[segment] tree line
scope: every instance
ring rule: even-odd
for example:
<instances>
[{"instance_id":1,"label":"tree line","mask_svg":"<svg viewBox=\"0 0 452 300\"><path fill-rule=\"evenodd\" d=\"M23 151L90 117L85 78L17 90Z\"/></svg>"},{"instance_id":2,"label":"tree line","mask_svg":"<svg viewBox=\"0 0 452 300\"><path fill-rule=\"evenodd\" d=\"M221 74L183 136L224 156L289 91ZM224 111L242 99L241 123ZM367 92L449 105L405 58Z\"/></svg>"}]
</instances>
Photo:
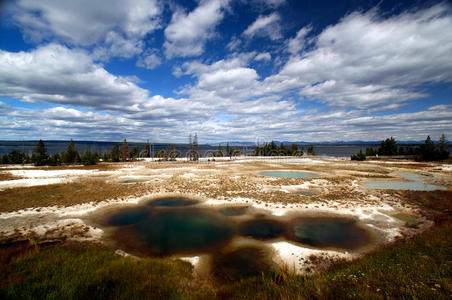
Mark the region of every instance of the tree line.
<instances>
[{"instance_id":1,"label":"tree line","mask_svg":"<svg viewBox=\"0 0 452 300\"><path fill-rule=\"evenodd\" d=\"M304 149L299 147L297 143L293 143L289 146L287 146L282 143L278 146L273 140L269 143L265 143L261 146L262 145L257 145L254 150L254 155L257 156L304 156ZM314 147L312 145L307 147L307 154L313 156L315 155Z\"/></svg>"},{"instance_id":2,"label":"tree line","mask_svg":"<svg viewBox=\"0 0 452 300\"><path fill-rule=\"evenodd\" d=\"M351 156L352 160L362 161L366 159L367 156L393 156L402 155L413 156L418 161L439 161L448 159L450 154L448 150L448 142L444 134L442 134L437 143L433 142L429 135L427 137L423 144L417 147L409 146L399 146L393 137L388 138L380 143L379 147L375 149L371 147L366 148L365 154L360 149L360 152Z\"/></svg>"},{"instance_id":3,"label":"tree line","mask_svg":"<svg viewBox=\"0 0 452 300\"><path fill-rule=\"evenodd\" d=\"M11 152L0 157L0 164L25 164L32 163L36 166L42 166L46 165L53 166L57 166L63 164L71 164L94 165L100 161L109 162L115 162L133 160L139 157L150 157L150 146L149 142L144 145L144 150L134 146L130 150L126 138L122 143L121 147L116 143L111 150L101 153L87 149L84 153L80 153L76 148L73 140L71 139L65 151L61 153L55 153L49 156L45 143L41 140L38 141L36 146L33 150L31 156L17 150L12 150Z\"/></svg>"}]
</instances>

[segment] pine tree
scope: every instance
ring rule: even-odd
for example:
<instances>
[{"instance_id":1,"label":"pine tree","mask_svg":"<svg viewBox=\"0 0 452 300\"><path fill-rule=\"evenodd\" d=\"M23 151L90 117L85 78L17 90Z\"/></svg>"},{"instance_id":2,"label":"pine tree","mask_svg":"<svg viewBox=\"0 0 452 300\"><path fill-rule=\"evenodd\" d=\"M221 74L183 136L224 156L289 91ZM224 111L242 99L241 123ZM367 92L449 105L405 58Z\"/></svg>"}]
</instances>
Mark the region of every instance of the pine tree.
<instances>
[{"instance_id":1,"label":"pine tree","mask_svg":"<svg viewBox=\"0 0 452 300\"><path fill-rule=\"evenodd\" d=\"M118 144L115 144L111 150L110 153L110 157L112 162L119 162L120 160L120 152Z\"/></svg>"},{"instance_id":2,"label":"pine tree","mask_svg":"<svg viewBox=\"0 0 452 300\"><path fill-rule=\"evenodd\" d=\"M444 134L442 134L440 138L438 144L439 152L439 159L442 160L449 158L450 153L449 152L447 148L448 141L447 140Z\"/></svg>"},{"instance_id":3,"label":"pine tree","mask_svg":"<svg viewBox=\"0 0 452 300\"><path fill-rule=\"evenodd\" d=\"M95 165L97 161L95 156L91 151L90 149L87 149L83 155L82 155L81 159L81 163L84 165Z\"/></svg>"},{"instance_id":4,"label":"pine tree","mask_svg":"<svg viewBox=\"0 0 452 300\"><path fill-rule=\"evenodd\" d=\"M128 148L128 144L125 138L124 140L121 147L120 152L120 158L123 162L124 161L128 160L130 156Z\"/></svg>"},{"instance_id":5,"label":"pine tree","mask_svg":"<svg viewBox=\"0 0 452 300\"><path fill-rule=\"evenodd\" d=\"M227 142L226 149L226 155L230 157L232 156L232 152L230 146L229 147L229 142Z\"/></svg>"},{"instance_id":6,"label":"pine tree","mask_svg":"<svg viewBox=\"0 0 452 300\"><path fill-rule=\"evenodd\" d=\"M291 156L295 156L299 155L298 150L298 145L296 143L292 143L289 150Z\"/></svg>"},{"instance_id":7,"label":"pine tree","mask_svg":"<svg viewBox=\"0 0 452 300\"><path fill-rule=\"evenodd\" d=\"M40 139L35 148L33 151L33 161L36 166L42 166L46 164L47 164L49 156L48 156L46 147L43 141Z\"/></svg>"},{"instance_id":8,"label":"pine tree","mask_svg":"<svg viewBox=\"0 0 452 300\"><path fill-rule=\"evenodd\" d=\"M63 163L68 164L72 164L77 162L77 158L79 155L77 150L75 147L73 140L71 139L67 148L65 152L63 153L62 158Z\"/></svg>"},{"instance_id":9,"label":"pine tree","mask_svg":"<svg viewBox=\"0 0 452 300\"><path fill-rule=\"evenodd\" d=\"M151 157L151 154L149 141L147 141L147 142L144 146L144 157Z\"/></svg>"},{"instance_id":10,"label":"pine tree","mask_svg":"<svg viewBox=\"0 0 452 300\"><path fill-rule=\"evenodd\" d=\"M378 154L381 155L390 156L397 155L398 151L396 140L391 136L392 137L388 138L384 141L382 141L378 150Z\"/></svg>"},{"instance_id":11,"label":"pine tree","mask_svg":"<svg viewBox=\"0 0 452 300\"><path fill-rule=\"evenodd\" d=\"M316 154L313 146L311 145L312 146L308 146L307 153L308 155L315 156Z\"/></svg>"},{"instance_id":12,"label":"pine tree","mask_svg":"<svg viewBox=\"0 0 452 300\"><path fill-rule=\"evenodd\" d=\"M56 153L49 157L48 164L51 166L56 166L61 165L61 158L59 154L57 153Z\"/></svg>"}]
</instances>

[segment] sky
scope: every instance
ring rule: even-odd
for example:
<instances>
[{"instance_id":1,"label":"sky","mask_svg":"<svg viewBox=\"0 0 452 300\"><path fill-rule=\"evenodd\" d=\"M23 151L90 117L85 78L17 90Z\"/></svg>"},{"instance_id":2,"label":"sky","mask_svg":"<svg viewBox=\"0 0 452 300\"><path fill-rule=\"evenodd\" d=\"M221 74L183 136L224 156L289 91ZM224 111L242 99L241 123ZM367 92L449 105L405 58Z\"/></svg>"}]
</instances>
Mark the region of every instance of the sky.
<instances>
[{"instance_id":1,"label":"sky","mask_svg":"<svg viewBox=\"0 0 452 300\"><path fill-rule=\"evenodd\" d=\"M445 1L279 0L213 0L185 1L135 0L28 0L0 1L0 140L81 140L118 141L122 140L181 143L187 142L189 134L198 133L199 143L215 143L229 141L264 142L273 140L317 142L352 141L377 141L392 136L399 140L424 140L428 134L437 140L442 133L452 139L452 4Z\"/></svg>"}]
</instances>

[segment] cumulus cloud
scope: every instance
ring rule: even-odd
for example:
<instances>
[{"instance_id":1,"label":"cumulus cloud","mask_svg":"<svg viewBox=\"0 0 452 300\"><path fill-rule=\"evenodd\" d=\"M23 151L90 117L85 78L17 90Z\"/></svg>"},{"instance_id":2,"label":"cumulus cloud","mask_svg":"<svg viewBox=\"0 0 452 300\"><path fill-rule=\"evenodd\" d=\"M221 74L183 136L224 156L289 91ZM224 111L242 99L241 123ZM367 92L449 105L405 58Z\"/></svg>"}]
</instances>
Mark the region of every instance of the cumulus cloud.
<instances>
[{"instance_id":1,"label":"cumulus cloud","mask_svg":"<svg viewBox=\"0 0 452 300\"><path fill-rule=\"evenodd\" d=\"M17 0L11 8L12 18L22 29L25 35L36 41L40 41L47 38L55 37L75 45L90 45L103 40L110 31L118 29L128 37L142 37L160 27L161 4L155 0L104 0L96 1L84 0L74 1L42 0L38 1L28 0Z\"/></svg>"},{"instance_id":2,"label":"cumulus cloud","mask_svg":"<svg viewBox=\"0 0 452 300\"><path fill-rule=\"evenodd\" d=\"M196 56L204 53L204 45L206 41L214 36L214 29L223 18L224 14L223 8L227 5L228 1L224 0L203 0L200 5L191 12L187 14L181 9L177 9L172 16L170 24L165 28L165 40L164 47L167 58Z\"/></svg>"},{"instance_id":3,"label":"cumulus cloud","mask_svg":"<svg viewBox=\"0 0 452 300\"><path fill-rule=\"evenodd\" d=\"M162 61L160 57L156 54L156 50L152 50L148 50L143 56L139 58L136 64L138 67L142 67L150 70L154 69L162 64Z\"/></svg>"},{"instance_id":4,"label":"cumulus cloud","mask_svg":"<svg viewBox=\"0 0 452 300\"><path fill-rule=\"evenodd\" d=\"M271 59L271 54L267 52L263 52L265 53L261 53L255 56L257 57L253 58L257 61L270 61Z\"/></svg>"},{"instance_id":5,"label":"cumulus cloud","mask_svg":"<svg viewBox=\"0 0 452 300\"><path fill-rule=\"evenodd\" d=\"M248 27L242 34L249 38L256 37L268 37L272 40L276 40L282 38L282 35L280 31L280 26L279 24L280 18L279 14L275 12L267 16L260 16L250 25Z\"/></svg>"},{"instance_id":6,"label":"cumulus cloud","mask_svg":"<svg viewBox=\"0 0 452 300\"><path fill-rule=\"evenodd\" d=\"M353 13L343 18L338 24L328 27L316 37L313 49L296 54L300 44L289 40L294 54L278 73L265 81L276 90L300 87L300 95L309 99L316 99L334 106L368 107L378 105L384 105L422 97L426 95L415 89L423 84L446 82L452 82L452 61L449 56L452 51L452 22L450 6L440 4L429 8L414 12L407 12L387 18L380 18L375 10L367 13ZM304 35L303 28L299 32Z\"/></svg>"},{"instance_id":7,"label":"cumulus cloud","mask_svg":"<svg viewBox=\"0 0 452 300\"><path fill-rule=\"evenodd\" d=\"M0 50L0 96L17 99L27 102L46 102L87 107L102 110L108 109L113 110L118 110L126 108L133 104L147 100L148 92L135 84L132 79L113 75L100 66L93 63L92 58L85 52L81 50L71 50L61 45L55 44L49 44L28 52L9 52Z\"/></svg>"}]
</instances>

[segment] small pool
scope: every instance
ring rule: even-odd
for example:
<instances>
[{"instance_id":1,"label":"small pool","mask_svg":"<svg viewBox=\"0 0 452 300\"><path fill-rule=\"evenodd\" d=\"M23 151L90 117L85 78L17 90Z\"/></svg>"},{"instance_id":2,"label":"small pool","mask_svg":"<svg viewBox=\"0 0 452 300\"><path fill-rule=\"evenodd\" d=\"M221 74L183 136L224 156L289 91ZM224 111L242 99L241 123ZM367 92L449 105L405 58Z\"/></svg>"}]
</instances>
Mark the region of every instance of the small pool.
<instances>
[{"instance_id":1,"label":"small pool","mask_svg":"<svg viewBox=\"0 0 452 300\"><path fill-rule=\"evenodd\" d=\"M447 190L447 188L443 186L428 184L421 182L409 182L389 181L370 181L363 184L365 187L373 189L384 189L401 190L424 191L443 190Z\"/></svg>"},{"instance_id":2,"label":"small pool","mask_svg":"<svg viewBox=\"0 0 452 300\"><path fill-rule=\"evenodd\" d=\"M251 220L240 224L239 228L239 232L241 235L263 240L276 238L280 236L285 232L285 228L284 224L278 221L269 219L258 218L258 219Z\"/></svg>"},{"instance_id":3,"label":"small pool","mask_svg":"<svg viewBox=\"0 0 452 300\"><path fill-rule=\"evenodd\" d=\"M424 183L422 180L427 177L416 174L408 173L400 173L399 175L405 179L410 181L406 182L402 181L373 181L365 182L362 186L373 189L385 189L400 190L423 191L443 190L447 190L447 187L430 184Z\"/></svg>"},{"instance_id":4,"label":"small pool","mask_svg":"<svg viewBox=\"0 0 452 300\"><path fill-rule=\"evenodd\" d=\"M160 256L166 256L181 253L204 253L227 242L232 236L234 232L233 226L220 214L215 211L204 209L183 208L159 209L153 209L149 208L149 212L140 214L133 211L120 212L110 217L111 225L119 226L114 233L114 238L125 250L140 254Z\"/></svg>"},{"instance_id":5,"label":"small pool","mask_svg":"<svg viewBox=\"0 0 452 300\"><path fill-rule=\"evenodd\" d=\"M261 175L273 177L288 178L311 178L318 177L318 175L313 173L292 172L286 172L272 171L270 172L262 172L258 174Z\"/></svg>"},{"instance_id":6,"label":"small pool","mask_svg":"<svg viewBox=\"0 0 452 300\"><path fill-rule=\"evenodd\" d=\"M358 249L370 243L371 239L370 233L366 230L358 226L357 222L353 219L342 217L298 217L293 219L289 223L289 229L287 232L287 239L316 248L336 248L350 250Z\"/></svg>"}]
</instances>

